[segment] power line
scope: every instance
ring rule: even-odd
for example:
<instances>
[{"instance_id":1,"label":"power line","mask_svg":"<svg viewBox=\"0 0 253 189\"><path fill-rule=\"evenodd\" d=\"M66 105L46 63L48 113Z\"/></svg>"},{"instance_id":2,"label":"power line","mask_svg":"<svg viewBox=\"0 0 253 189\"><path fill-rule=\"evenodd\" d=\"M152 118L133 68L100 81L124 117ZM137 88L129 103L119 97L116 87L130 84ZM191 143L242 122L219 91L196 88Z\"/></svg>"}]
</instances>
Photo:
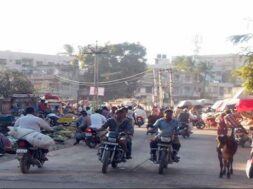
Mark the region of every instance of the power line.
<instances>
[{"instance_id":1,"label":"power line","mask_svg":"<svg viewBox=\"0 0 253 189\"><path fill-rule=\"evenodd\" d=\"M143 72L130 76L123 78L118 79L104 82L99 82L100 85L104 85L113 83L118 82L124 82L129 80L127 79L131 79L136 77L137 79L142 77L142 74L144 74L148 72L153 71L149 69L150 70L147 70ZM58 75L55 75L56 77L61 79L67 81L78 84L82 84L91 86L95 83L89 82L82 82L74 80L68 79L70 78L65 78Z\"/></svg>"}]
</instances>

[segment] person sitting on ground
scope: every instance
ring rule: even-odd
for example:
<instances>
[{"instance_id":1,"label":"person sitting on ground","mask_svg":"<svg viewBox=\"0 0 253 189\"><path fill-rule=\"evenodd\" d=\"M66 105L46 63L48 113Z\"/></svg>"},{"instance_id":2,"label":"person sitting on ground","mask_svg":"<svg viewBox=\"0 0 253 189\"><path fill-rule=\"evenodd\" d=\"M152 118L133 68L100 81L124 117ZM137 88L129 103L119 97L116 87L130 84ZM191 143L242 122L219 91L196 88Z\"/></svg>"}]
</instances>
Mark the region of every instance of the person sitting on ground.
<instances>
[{"instance_id":1,"label":"person sitting on ground","mask_svg":"<svg viewBox=\"0 0 253 189\"><path fill-rule=\"evenodd\" d=\"M77 127L77 132L75 137L76 141L75 142L73 145L75 145L79 144L82 139L84 139L85 136L83 134L84 130L91 125L91 120L86 111L84 110L83 110L79 113L81 114L77 120L76 122L78 129Z\"/></svg>"}]
</instances>

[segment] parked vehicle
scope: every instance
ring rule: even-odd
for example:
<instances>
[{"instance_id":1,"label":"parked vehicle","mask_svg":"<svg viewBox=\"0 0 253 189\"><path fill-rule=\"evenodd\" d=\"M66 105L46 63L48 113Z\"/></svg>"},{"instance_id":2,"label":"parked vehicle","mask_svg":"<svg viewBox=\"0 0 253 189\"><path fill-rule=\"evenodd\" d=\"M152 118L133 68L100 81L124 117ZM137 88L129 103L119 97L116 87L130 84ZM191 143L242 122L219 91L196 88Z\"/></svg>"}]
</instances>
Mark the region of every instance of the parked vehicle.
<instances>
[{"instance_id":1,"label":"parked vehicle","mask_svg":"<svg viewBox=\"0 0 253 189\"><path fill-rule=\"evenodd\" d=\"M126 148L126 142L127 136L125 133L121 133L117 134L116 132L109 131L106 136L106 140L103 142L98 151L98 155L99 159L102 163L102 173L106 174L108 170L108 166L111 164L113 168L116 168L118 164L122 162L126 162L126 151L125 146Z\"/></svg>"},{"instance_id":2,"label":"parked vehicle","mask_svg":"<svg viewBox=\"0 0 253 189\"><path fill-rule=\"evenodd\" d=\"M159 165L158 169L158 173L161 174L165 173L164 172L164 169L167 168L168 164L172 164L174 162L173 159L172 155L173 155L172 141L172 137L161 137L161 139L158 143L158 148L156 150L156 159L152 160L153 162L154 163Z\"/></svg>"},{"instance_id":3,"label":"parked vehicle","mask_svg":"<svg viewBox=\"0 0 253 189\"><path fill-rule=\"evenodd\" d=\"M24 173L28 173L31 165L34 166L36 166L41 169L44 163L45 162L43 149L37 148L38 147L33 147L30 143L25 140L21 140L21 139L17 141L16 158L18 159L20 167L21 172Z\"/></svg>"},{"instance_id":4,"label":"parked vehicle","mask_svg":"<svg viewBox=\"0 0 253 189\"><path fill-rule=\"evenodd\" d=\"M181 127L178 128L178 130L179 134L183 136L183 138L187 138L185 137L189 138L191 133L189 129L189 127L188 123L181 123Z\"/></svg>"},{"instance_id":5,"label":"parked vehicle","mask_svg":"<svg viewBox=\"0 0 253 189\"><path fill-rule=\"evenodd\" d=\"M91 148L95 148L97 145L101 143L100 137L97 134L96 130L92 128L88 127L89 128L86 128L84 132L85 135L85 139L84 140L87 146L89 146Z\"/></svg>"},{"instance_id":6,"label":"parked vehicle","mask_svg":"<svg viewBox=\"0 0 253 189\"><path fill-rule=\"evenodd\" d=\"M196 127L198 129L204 129L205 128L205 124L201 117L197 117L197 119L191 120L193 127Z\"/></svg>"},{"instance_id":7,"label":"parked vehicle","mask_svg":"<svg viewBox=\"0 0 253 189\"><path fill-rule=\"evenodd\" d=\"M242 147L244 147L246 142L247 142L251 143L252 139L246 134L242 128L235 128L234 135L235 133L235 139L239 146L240 145Z\"/></svg>"},{"instance_id":8,"label":"parked vehicle","mask_svg":"<svg viewBox=\"0 0 253 189\"><path fill-rule=\"evenodd\" d=\"M144 118L141 116L137 116L135 119L135 124L139 127L141 127L144 123Z\"/></svg>"}]
</instances>

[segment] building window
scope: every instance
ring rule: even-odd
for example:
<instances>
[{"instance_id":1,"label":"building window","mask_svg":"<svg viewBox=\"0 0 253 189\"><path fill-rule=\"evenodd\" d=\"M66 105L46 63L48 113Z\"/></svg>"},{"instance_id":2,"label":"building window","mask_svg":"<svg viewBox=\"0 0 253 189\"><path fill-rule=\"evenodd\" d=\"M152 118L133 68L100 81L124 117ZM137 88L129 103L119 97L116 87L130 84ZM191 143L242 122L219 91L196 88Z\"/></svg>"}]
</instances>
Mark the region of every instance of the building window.
<instances>
[{"instance_id":1,"label":"building window","mask_svg":"<svg viewBox=\"0 0 253 189\"><path fill-rule=\"evenodd\" d=\"M36 61L36 63L38 66L43 65L43 61Z\"/></svg>"},{"instance_id":2,"label":"building window","mask_svg":"<svg viewBox=\"0 0 253 189\"><path fill-rule=\"evenodd\" d=\"M20 65L21 64L21 60L20 59L16 59L18 60L15 60L15 64Z\"/></svg>"},{"instance_id":3,"label":"building window","mask_svg":"<svg viewBox=\"0 0 253 189\"><path fill-rule=\"evenodd\" d=\"M0 65L6 65L7 64L7 60L5 59L0 59Z\"/></svg>"},{"instance_id":4,"label":"building window","mask_svg":"<svg viewBox=\"0 0 253 189\"><path fill-rule=\"evenodd\" d=\"M146 87L146 93L152 93L152 87Z\"/></svg>"}]
</instances>

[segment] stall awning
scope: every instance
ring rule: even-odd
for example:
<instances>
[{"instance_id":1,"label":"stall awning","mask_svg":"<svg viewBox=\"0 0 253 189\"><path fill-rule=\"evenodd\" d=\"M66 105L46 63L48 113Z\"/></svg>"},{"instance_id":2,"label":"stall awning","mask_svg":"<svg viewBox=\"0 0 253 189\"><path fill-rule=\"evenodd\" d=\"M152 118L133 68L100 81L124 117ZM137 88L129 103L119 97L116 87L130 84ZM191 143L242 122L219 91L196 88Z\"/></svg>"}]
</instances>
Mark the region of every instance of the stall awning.
<instances>
[{"instance_id":1,"label":"stall awning","mask_svg":"<svg viewBox=\"0 0 253 189\"><path fill-rule=\"evenodd\" d=\"M240 99L238 103L236 104L237 112L242 112L253 111L253 99Z\"/></svg>"}]
</instances>

